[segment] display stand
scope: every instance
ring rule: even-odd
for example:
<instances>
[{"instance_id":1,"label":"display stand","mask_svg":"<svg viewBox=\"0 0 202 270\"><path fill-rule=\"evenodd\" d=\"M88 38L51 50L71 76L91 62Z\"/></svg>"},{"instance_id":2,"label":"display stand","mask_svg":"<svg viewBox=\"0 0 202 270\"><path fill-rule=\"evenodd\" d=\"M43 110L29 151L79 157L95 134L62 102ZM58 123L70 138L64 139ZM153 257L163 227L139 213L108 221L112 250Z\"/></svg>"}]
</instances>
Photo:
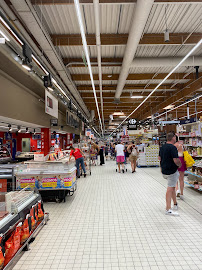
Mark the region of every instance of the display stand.
<instances>
[{"instance_id":1,"label":"display stand","mask_svg":"<svg viewBox=\"0 0 202 270\"><path fill-rule=\"evenodd\" d=\"M27 251L29 250L29 246L30 242L32 242L38 234L43 227L45 225L46 225L49 219L49 213L45 213L44 216L44 218L38 226L33 232L27 240L21 247L14 256L9 262L3 269L4 270L9 270L13 268L14 266L14 265L18 259L19 256L22 251Z\"/></svg>"},{"instance_id":2,"label":"display stand","mask_svg":"<svg viewBox=\"0 0 202 270\"><path fill-rule=\"evenodd\" d=\"M57 202L64 201L65 203L65 197L68 195L73 195L76 189L76 168L73 162L68 162L68 156L60 154L50 153L48 157L45 157L46 161L39 162L33 161L26 162L25 164L18 166L16 173L16 185L18 190L28 187L30 190L35 188L39 191L41 195L44 200L48 199L53 199Z\"/></svg>"}]
</instances>

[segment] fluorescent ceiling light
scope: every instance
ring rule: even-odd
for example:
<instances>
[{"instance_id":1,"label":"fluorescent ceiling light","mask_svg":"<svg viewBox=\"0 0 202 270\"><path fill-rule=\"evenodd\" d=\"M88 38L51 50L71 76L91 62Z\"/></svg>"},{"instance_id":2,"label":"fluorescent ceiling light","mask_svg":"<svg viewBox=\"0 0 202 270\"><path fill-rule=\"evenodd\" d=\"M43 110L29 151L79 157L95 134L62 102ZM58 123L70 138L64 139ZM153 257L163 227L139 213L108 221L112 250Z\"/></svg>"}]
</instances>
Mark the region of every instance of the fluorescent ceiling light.
<instances>
[{"instance_id":1,"label":"fluorescent ceiling light","mask_svg":"<svg viewBox=\"0 0 202 270\"><path fill-rule=\"evenodd\" d=\"M170 109L176 106L172 104L169 105L162 109L168 110L166 109Z\"/></svg>"},{"instance_id":2,"label":"fluorescent ceiling light","mask_svg":"<svg viewBox=\"0 0 202 270\"><path fill-rule=\"evenodd\" d=\"M140 99L144 97L145 96L131 96L131 98L138 99Z\"/></svg>"},{"instance_id":3,"label":"fluorescent ceiling light","mask_svg":"<svg viewBox=\"0 0 202 270\"><path fill-rule=\"evenodd\" d=\"M165 78L161 81L147 97L133 110L133 112L128 115L120 124L110 135L112 135L115 131L116 130L132 115L140 108L159 87L169 78L171 74L173 74L178 67L195 51L202 43L202 38L190 51L181 61L177 64Z\"/></svg>"},{"instance_id":4,"label":"fluorescent ceiling light","mask_svg":"<svg viewBox=\"0 0 202 270\"><path fill-rule=\"evenodd\" d=\"M6 40L7 41L9 42L10 41L8 37L0 30L0 33Z\"/></svg>"},{"instance_id":5,"label":"fluorescent ceiling light","mask_svg":"<svg viewBox=\"0 0 202 270\"><path fill-rule=\"evenodd\" d=\"M38 64L45 73L47 76L49 73L38 60L32 53L32 57L34 61Z\"/></svg>"},{"instance_id":6,"label":"fluorescent ceiling light","mask_svg":"<svg viewBox=\"0 0 202 270\"><path fill-rule=\"evenodd\" d=\"M26 69L27 71L31 71L31 67L26 63L27 62L23 60L22 67Z\"/></svg>"},{"instance_id":7,"label":"fluorescent ceiling light","mask_svg":"<svg viewBox=\"0 0 202 270\"><path fill-rule=\"evenodd\" d=\"M52 79L52 81L55 85L61 92L65 97L69 99L65 92L64 91L59 85L55 79Z\"/></svg>"},{"instance_id":8,"label":"fluorescent ceiling light","mask_svg":"<svg viewBox=\"0 0 202 270\"><path fill-rule=\"evenodd\" d=\"M124 115L124 113L122 112L114 112L113 115L117 115L118 116Z\"/></svg>"},{"instance_id":9,"label":"fluorescent ceiling light","mask_svg":"<svg viewBox=\"0 0 202 270\"><path fill-rule=\"evenodd\" d=\"M18 41L22 46L23 44L23 43L19 38L10 27L0 15L0 19L4 25L5 25L8 30L9 28L9 30L12 34Z\"/></svg>"},{"instance_id":10,"label":"fluorescent ceiling light","mask_svg":"<svg viewBox=\"0 0 202 270\"><path fill-rule=\"evenodd\" d=\"M54 91L54 89L50 87L47 88L51 91Z\"/></svg>"},{"instance_id":11,"label":"fluorescent ceiling light","mask_svg":"<svg viewBox=\"0 0 202 270\"><path fill-rule=\"evenodd\" d=\"M74 0L74 2L76 10L78 20L81 34L83 46L84 49L87 62L90 76L93 90L94 94L95 101L98 114L100 125L103 134L102 120L101 122L101 120L99 108L98 104L97 97L95 89L94 81L92 71L90 59L88 51L88 49L85 35L84 28L82 20L81 12L80 7L79 0Z\"/></svg>"}]
</instances>

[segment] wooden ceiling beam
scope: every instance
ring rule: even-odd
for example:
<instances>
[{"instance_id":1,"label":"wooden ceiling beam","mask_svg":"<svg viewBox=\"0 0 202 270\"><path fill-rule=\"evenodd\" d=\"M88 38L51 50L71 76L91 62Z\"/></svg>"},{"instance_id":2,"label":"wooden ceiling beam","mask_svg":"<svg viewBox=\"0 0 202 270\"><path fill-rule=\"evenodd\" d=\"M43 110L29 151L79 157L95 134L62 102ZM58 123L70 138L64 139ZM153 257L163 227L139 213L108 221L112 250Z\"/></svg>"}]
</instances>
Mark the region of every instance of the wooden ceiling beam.
<instances>
[{"instance_id":1,"label":"wooden ceiling beam","mask_svg":"<svg viewBox=\"0 0 202 270\"><path fill-rule=\"evenodd\" d=\"M127 80L159 80L164 79L167 75L167 73L163 73L157 74L155 77L155 73L146 73L142 74L130 74L128 75ZM172 73L168 79L174 79L178 80L185 79L195 79L195 74L192 73L186 76L186 74L184 73ZM90 81L90 75L88 74L72 74L72 79L75 81ZM118 80L119 78L119 74L102 74L102 80ZM99 76L98 74L94 74L93 76L94 80L99 80ZM111 77L108 76L110 75Z\"/></svg>"},{"instance_id":2,"label":"wooden ceiling beam","mask_svg":"<svg viewBox=\"0 0 202 270\"><path fill-rule=\"evenodd\" d=\"M127 90L131 90L135 91L135 89L141 89L145 91L152 90L158 85L156 84L150 84L145 90L145 84L134 84L136 85L129 84L125 84L123 92L127 89ZM116 90L117 86L116 84L110 85L105 85L103 84L102 88L103 92L105 90ZM90 85L78 85L77 88L79 91L86 90L92 90L92 86ZM156 91L168 91L172 84L169 84L168 83L161 85L161 87ZM99 85L95 85L95 89L98 90L99 90ZM178 87L182 87L182 84L178 85ZM171 91L174 90L176 89L171 89Z\"/></svg>"},{"instance_id":3,"label":"wooden ceiling beam","mask_svg":"<svg viewBox=\"0 0 202 270\"><path fill-rule=\"evenodd\" d=\"M166 43L165 44L164 37L164 33L159 33L161 34L144 34L142 38L139 43L141 45L171 45L169 44L176 45L181 45L184 40L188 37L189 33L170 33L170 37L169 35L170 41ZM82 46L82 39L80 34L52 34L51 36L53 44L56 46ZM127 43L128 38L128 34L102 34L100 35L101 41L101 45L112 45L116 46L121 45L126 45ZM196 44L201 38L201 33L193 33L187 40L185 45L188 44ZM88 46L96 46L96 38L95 34L87 34L86 39Z\"/></svg>"},{"instance_id":4,"label":"wooden ceiling beam","mask_svg":"<svg viewBox=\"0 0 202 270\"><path fill-rule=\"evenodd\" d=\"M161 102L159 105L152 108L152 107L149 108L144 105L143 106L141 109L142 112L145 106L145 111L143 114L143 117L146 118L151 111L152 109L152 113L159 112L161 112L163 109L164 108L169 105L178 102L180 103L186 100L188 96L193 95L197 92L201 92L202 84L202 76L197 79L190 82L186 83L182 89L178 90L175 94L170 96L166 96L164 102ZM139 112L140 114L140 111Z\"/></svg>"}]
</instances>

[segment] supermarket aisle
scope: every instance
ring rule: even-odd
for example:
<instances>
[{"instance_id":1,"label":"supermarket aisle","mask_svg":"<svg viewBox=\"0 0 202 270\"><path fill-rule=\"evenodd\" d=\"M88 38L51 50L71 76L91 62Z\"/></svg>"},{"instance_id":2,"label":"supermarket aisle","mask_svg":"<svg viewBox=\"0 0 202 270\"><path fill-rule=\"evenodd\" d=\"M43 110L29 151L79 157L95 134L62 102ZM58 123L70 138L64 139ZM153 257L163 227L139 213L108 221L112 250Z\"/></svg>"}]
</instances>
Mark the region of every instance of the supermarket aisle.
<instances>
[{"instance_id":1,"label":"supermarket aisle","mask_svg":"<svg viewBox=\"0 0 202 270\"><path fill-rule=\"evenodd\" d=\"M165 181L161 176L159 168L152 168L138 169L134 175L130 172L123 174L115 173L115 163L109 160L106 165L93 167L92 176L79 180L77 193L74 198L69 198L65 204L47 203L44 208L50 213L51 219L46 227L42 230L33 244L30 251L25 253L13 269L39 269L91 269L150 270L163 269L189 270L202 269L202 214L192 208L188 203L180 201L180 217L172 217L164 215L165 201ZM193 192L185 191L194 202L202 202L202 198L197 196L195 201Z\"/></svg>"}]
</instances>

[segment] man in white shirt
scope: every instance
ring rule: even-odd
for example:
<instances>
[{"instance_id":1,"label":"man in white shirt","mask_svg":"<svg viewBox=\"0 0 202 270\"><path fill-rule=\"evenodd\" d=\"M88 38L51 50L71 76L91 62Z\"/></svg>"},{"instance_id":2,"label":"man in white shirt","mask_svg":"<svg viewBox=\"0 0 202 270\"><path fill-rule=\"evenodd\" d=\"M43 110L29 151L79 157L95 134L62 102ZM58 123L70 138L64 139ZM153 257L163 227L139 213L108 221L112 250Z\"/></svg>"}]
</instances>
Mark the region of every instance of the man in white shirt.
<instances>
[{"instance_id":1,"label":"man in white shirt","mask_svg":"<svg viewBox=\"0 0 202 270\"><path fill-rule=\"evenodd\" d=\"M118 143L115 148L116 154L116 160L118 164L119 173L121 172L120 169L120 164L122 164L122 171L124 174L124 164L123 164L125 160L124 149L124 145L119 142Z\"/></svg>"}]
</instances>

